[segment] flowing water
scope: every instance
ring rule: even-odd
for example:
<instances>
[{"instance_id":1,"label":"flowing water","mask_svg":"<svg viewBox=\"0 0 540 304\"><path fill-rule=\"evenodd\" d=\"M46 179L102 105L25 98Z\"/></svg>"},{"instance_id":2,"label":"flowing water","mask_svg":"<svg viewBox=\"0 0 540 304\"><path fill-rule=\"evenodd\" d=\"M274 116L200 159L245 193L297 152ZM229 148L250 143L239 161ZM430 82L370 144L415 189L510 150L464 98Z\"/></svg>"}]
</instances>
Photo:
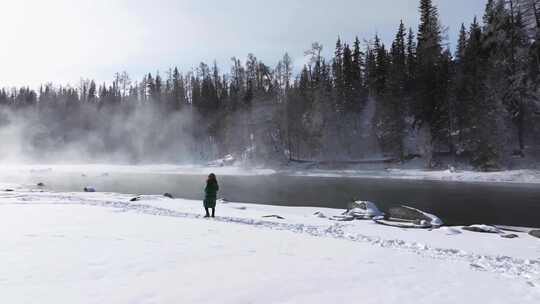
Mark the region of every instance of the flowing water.
<instances>
[{"instance_id":1,"label":"flowing water","mask_svg":"<svg viewBox=\"0 0 540 304\"><path fill-rule=\"evenodd\" d=\"M371 200L384 210L394 205L406 204L437 215L448 224L454 225L477 224L493 224L532 227L540 227L540 185L530 184L481 183L365 178L293 176L276 174L255 176L218 176L221 189L219 196L231 201L290 206L303 206L324 207L344 209L353 200ZM79 173L49 173L30 175L24 182L31 183L44 182L47 190L60 191L81 191L86 186L94 186L98 191L140 194L157 194L170 193L176 197L202 200L205 176L199 175L161 174L138 174L114 173L96 176L83 176ZM12 182L23 182L11 179Z\"/></svg>"}]
</instances>

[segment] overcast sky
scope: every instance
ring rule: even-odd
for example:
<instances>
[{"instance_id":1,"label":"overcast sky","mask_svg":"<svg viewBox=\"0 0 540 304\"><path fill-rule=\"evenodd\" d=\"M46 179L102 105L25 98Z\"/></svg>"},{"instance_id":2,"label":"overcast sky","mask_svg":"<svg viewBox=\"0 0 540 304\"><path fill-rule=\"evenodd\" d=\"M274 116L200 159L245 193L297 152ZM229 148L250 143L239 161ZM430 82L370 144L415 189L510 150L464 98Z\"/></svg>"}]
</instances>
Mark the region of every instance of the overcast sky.
<instances>
[{"instance_id":1,"label":"overcast sky","mask_svg":"<svg viewBox=\"0 0 540 304\"><path fill-rule=\"evenodd\" d=\"M0 86L25 85L35 86L47 81L76 84L81 77L96 79L101 82L111 80L115 72L126 70L134 78L139 78L145 72L160 70L162 74L167 67L176 65L184 72L204 61L211 63L214 59L224 68L229 69L229 58L236 56L243 59L249 52L273 66L286 50L299 66L303 61L303 53L313 41L319 41L325 46L327 54L331 53L338 35L349 41L357 35L361 38L371 38L376 32L387 42L394 35L400 19L416 30L418 21L418 0L157 0L0 0L2 13L0 20ZM482 17L485 0L436 0L443 24L449 27L448 35L450 44L454 47L457 31L461 22L470 23L475 15Z\"/></svg>"}]
</instances>

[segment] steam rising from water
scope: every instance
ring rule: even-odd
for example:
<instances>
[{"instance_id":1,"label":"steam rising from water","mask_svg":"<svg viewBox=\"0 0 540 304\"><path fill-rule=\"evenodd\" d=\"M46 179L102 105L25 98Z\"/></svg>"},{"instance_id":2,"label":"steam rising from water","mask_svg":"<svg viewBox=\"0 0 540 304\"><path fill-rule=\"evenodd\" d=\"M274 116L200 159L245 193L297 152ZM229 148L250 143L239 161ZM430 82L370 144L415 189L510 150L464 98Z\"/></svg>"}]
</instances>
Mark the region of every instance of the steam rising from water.
<instances>
[{"instance_id":1,"label":"steam rising from water","mask_svg":"<svg viewBox=\"0 0 540 304\"><path fill-rule=\"evenodd\" d=\"M192 162L198 158L195 152L191 132L193 124L193 116L190 111L166 113L150 105L140 105L129 109L108 107L99 108L93 105L80 104L78 109L69 111L60 109L25 108L12 110L0 107L0 163L80 163L105 162L109 163Z\"/></svg>"}]
</instances>

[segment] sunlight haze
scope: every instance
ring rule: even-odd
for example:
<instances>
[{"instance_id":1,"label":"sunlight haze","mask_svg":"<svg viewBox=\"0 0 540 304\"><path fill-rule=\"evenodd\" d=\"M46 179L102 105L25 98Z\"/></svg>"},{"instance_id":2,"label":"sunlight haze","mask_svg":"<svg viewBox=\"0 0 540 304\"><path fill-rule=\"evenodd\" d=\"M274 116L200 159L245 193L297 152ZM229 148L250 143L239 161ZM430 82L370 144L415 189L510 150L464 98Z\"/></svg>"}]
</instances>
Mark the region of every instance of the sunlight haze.
<instances>
[{"instance_id":1,"label":"sunlight haze","mask_svg":"<svg viewBox=\"0 0 540 304\"><path fill-rule=\"evenodd\" d=\"M331 54L337 36L341 35L344 39L352 40L356 34L362 39L369 39L377 32L387 42L392 38L401 18L416 31L418 15L417 0L345 1L258 1L234 0L225 2L204 0L200 1L173 0L139 1L109 0L79 1L59 0L44 1L36 0L23 0L13 1L3 0L3 16L0 20L3 42L0 51L0 86L38 85L46 82L78 84L80 77L95 79L99 82L110 81L115 72L127 71L135 78L140 78L143 73L161 71L176 65L182 70L187 71L202 61L211 62L216 59L221 67L228 70L231 56L243 59L250 51L272 66L285 52L289 52L298 67L303 63L303 53L314 40L323 43L326 55ZM456 32L461 22L469 23L475 15L482 15L484 0L438 0L443 25L449 27L450 44L455 46Z\"/></svg>"}]
</instances>

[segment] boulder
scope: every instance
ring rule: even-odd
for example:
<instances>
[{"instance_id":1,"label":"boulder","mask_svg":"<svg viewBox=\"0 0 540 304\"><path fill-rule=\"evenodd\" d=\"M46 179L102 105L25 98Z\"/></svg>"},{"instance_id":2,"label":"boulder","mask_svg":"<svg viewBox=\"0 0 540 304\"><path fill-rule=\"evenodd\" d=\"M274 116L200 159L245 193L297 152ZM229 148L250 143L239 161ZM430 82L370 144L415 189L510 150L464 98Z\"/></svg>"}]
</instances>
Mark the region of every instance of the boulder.
<instances>
[{"instance_id":1,"label":"boulder","mask_svg":"<svg viewBox=\"0 0 540 304\"><path fill-rule=\"evenodd\" d=\"M129 200L132 202L140 201L142 198L143 197L138 196L136 197L135 197Z\"/></svg>"},{"instance_id":2,"label":"boulder","mask_svg":"<svg viewBox=\"0 0 540 304\"><path fill-rule=\"evenodd\" d=\"M367 201L355 201L349 205L348 211L343 215L351 216L355 219L372 219L375 217L382 216L385 214L379 210L375 203Z\"/></svg>"},{"instance_id":3,"label":"boulder","mask_svg":"<svg viewBox=\"0 0 540 304\"><path fill-rule=\"evenodd\" d=\"M44 183L40 182L36 184L38 185L36 186L40 187L44 187L46 185Z\"/></svg>"},{"instance_id":4,"label":"boulder","mask_svg":"<svg viewBox=\"0 0 540 304\"><path fill-rule=\"evenodd\" d=\"M84 188L84 192L96 192L96 189L94 187L88 186Z\"/></svg>"},{"instance_id":5,"label":"boulder","mask_svg":"<svg viewBox=\"0 0 540 304\"><path fill-rule=\"evenodd\" d=\"M392 220L405 221L416 223L419 225L424 226L425 223L427 223L433 227L439 227L443 225L443 221L435 215L425 212L415 208L403 205L404 206L394 207L389 209L387 217L388 220Z\"/></svg>"},{"instance_id":6,"label":"boulder","mask_svg":"<svg viewBox=\"0 0 540 304\"><path fill-rule=\"evenodd\" d=\"M467 231L485 233L500 234L504 233L501 230L496 227L487 225L473 225L469 226L466 226L462 228L462 229Z\"/></svg>"},{"instance_id":7,"label":"boulder","mask_svg":"<svg viewBox=\"0 0 540 304\"><path fill-rule=\"evenodd\" d=\"M171 199L174 199L173 195L169 193L165 193L164 195L163 193L163 196Z\"/></svg>"},{"instance_id":8,"label":"boulder","mask_svg":"<svg viewBox=\"0 0 540 304\"><path fill-rule=\"evenodd\" d=\"M226 155L223 159L223 164L226 165L232 165L235 161L235 157L230 154Z\"/></svg>"},{"instance_id":9,"label":"boulder","mask_svg":"<svg viewBox=\"0 0 540 304\"><path fill-rule=\"evenodd\" d=\"M217 159L207 163L208 166L216 167L220 167L229 166L234 164L235 160L234 156L233 156L229 154L229 155L224 156L223 158Z\"/></svg>"},{"instance_id":10,"label":"boulder","mask_svg":"<svg viewBox=\"0 0 540 304\"><path fill-rule=\"evenodd\" d=\"M501 234L503 235L499 235L503 238L511 239L516 238L520 237L519 236L515 234Z\"/></svg>"},{"instance_id":11,"label":"boulder","mask_svg":"<svg viewBox=\"0 0 540 304\"><path fill-rule=\"evenodd\" d=\"M325 218L327 217L324 213L320 212L315 212L314 215L319 218Z\"/></svg>"},{"instance_id":12,"label":"boulder","mask_svg":"<svg viewBox=\"0 0 540 304\"><path fill-rule=\"evenodd\" d=\"M533 230L529 232L529 235L534 236L532 237L540 238L540 230Z\"/></svg>"}]
</instances>

